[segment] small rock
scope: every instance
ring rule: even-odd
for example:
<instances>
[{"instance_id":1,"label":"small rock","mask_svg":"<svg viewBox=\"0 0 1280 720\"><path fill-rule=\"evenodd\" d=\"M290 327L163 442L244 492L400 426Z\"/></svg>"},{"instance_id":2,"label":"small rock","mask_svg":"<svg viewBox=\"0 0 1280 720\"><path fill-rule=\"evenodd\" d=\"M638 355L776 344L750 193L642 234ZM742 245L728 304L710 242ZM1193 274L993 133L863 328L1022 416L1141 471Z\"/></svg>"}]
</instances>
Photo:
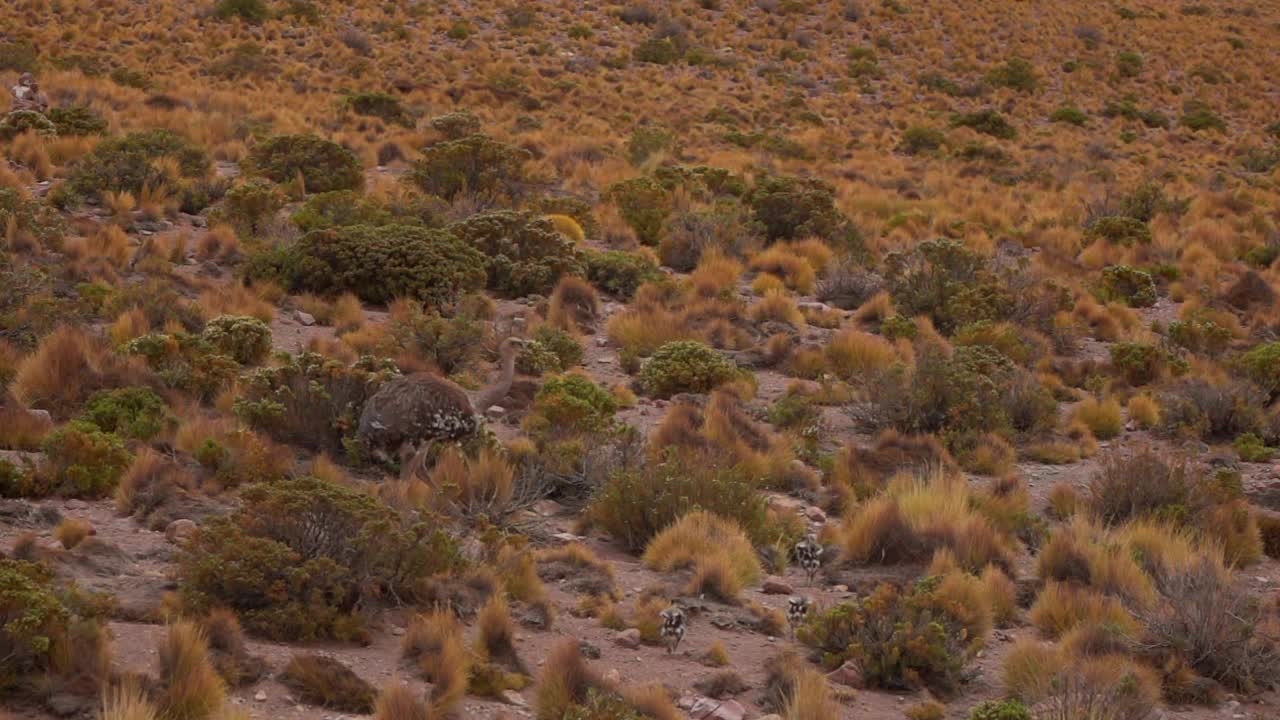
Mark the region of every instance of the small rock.
<instances>
[{"instance_id":1,"label":"small rock","mask_svg":"<svg viewBox=\"0 0 1280 720\"><path fill-rule=\"evenodd\" d=\"M735 700L728 700L722 701L704 697L699 697L689 710L690 719L699 720L742 720L746 713L745 707Z\"/></svg>"},{"instance_id":2,"label":"small rock","mask_svg":"<svg viewBox=\"0 0 1280 720\"><path fill-rule=\"evenodd\" d=\"M845 663L827 676L830 681L838 684L857 689L864 688L864 678L861 669L855 661L846 661Z\"/></svg>"},{"instance_id":3,"label":"small rock","mask_svg":"<svg viewBox=\"0 0 1280 720\"><path fill-rule=\"evenodd\" d=\"M406 630L403 628L398 626L394 626L391 631L392 635L397 636L402 636L406 634Z\"/></svg>"},{"instance_id":4,"label":"small rock","mask_svg":"<svg viewBox=\"0 0 1280 720\"><path fill-rule=\"evenodd\" d=\"M490 418L499 418L505 415L507 411L505 408L499 405L492 405L485 411L485 415Z\"/></svg>"},{"instance_id":5,"label":"small rock","mask_svg":"<svg viewBox=\"0 0 1280 720\"><path fill-rule=\"evenodd\" d=\"M508 689L501 693L501 698L504 703L519 707L525 707L527 704L524 698L520 694L513 690Z\"/></svg>"},{"instance_id":6,"label":"small rock","mask_svg":"<svg viewBox=\"0 0 1280 720\"><path fill-rule=\"evenodd\" d=\"M550 517L558 514L564 510L562 505L552 500L546 499L537 502L532 506L534 511L538 514L544 517Z\"/></svg>"},{"instance_id":7,"label":"small rock","mask_svg":"<svg viewBox=\"0 0 1280 720\"><path fill-rule=\"evenodd\" d=\"M794 593L793 586L781 578L774 576L769 576L763 581L761 590L764 594L777 595L790 595Z\"/></svg>"},{"instance_id":8,"label":"small rock","mask_svg":"<svg viewBox=\"0 0 1280 720\"><path fill-rule=\"evenodd\" d=\"M614 637L615 644L628 649L636 649L640 647L642 640L640 631L634 627L626 630L618 632Z\"/></svg>"},{"instance_id":9,"label":"small rock","mask_svg":"<svg viewBox=\"0 0 1280 720\"><path fill-rule=\"evenodd\" d=\"M254 697L255 701L262 702L267 700L267 695L264 690L259 690Z\"/></svg>"},{"instance_id":10,"label":"small rock","mask_svg":"<svg viewBox=\"0 0 1280 720\"><path fill-rule=\"evenodd\" d=\"M197 528L196 524L192 520L186 519L180 519L172 521L166 528L165 536L168 541L172 543L181 543L186 541L194 534Z\"/></svg>"},{"instance_id":11,"label":"small rock","mask_svg":"<svg viewBox=\"0 0 1280 720\"><path fill-rule=\"evenodd\" d=\"M295 312L296 321L305 326L313 326L316 322L315 318L310 314L300 310Z\"/></svg>"},{"instance_id":12,"label":"small rock","mask_svg":"<svg viewBox=\"0 0 1280 720\"><path fill-rule=\"evenodd\" d=\"M552 538L558 541L567 543L574 542L578 542L584 539L584 537L572 533L564 532L552 534Z\"/></svg>"},{"instance_id":13,"label":"small rock","mask_svg":"<svg viewBox=\"0 0 1280 720\"><path fill-rule=\"evenodd\" d=\"M85 501L77 499L72 499L67 501L66 508L73 510L81 510L85 509L89 506Z\"/></svg>"},{"instance_id":14,"label":"small rock","mask_svg":"<svg viewBox=\"0 0 1280 720\"><path fill-rule=\"evenodd\" d=\"M805 512L806 516L810 521L820 523L826 521L827 517L825 512L820 508L816 506L809 506Z\"/></svg>"},{"instance_id":15,"label":"small rock","mask_svg":"<svg viewBox=\"0 0 1280 720\"><path fill-rule=\"evenodd\" d=\"M621 682L620 672L615 668L610 668L603 676L606 683L616 684Z\"/></svg>"},{"instance_id":16,"label":"small rock","mask_svg":"<svg viewBox=\"0 0 1280 720\"><path fill-rule=\"evenodd\" d=\"M27 412L32 417L47 423L52 423L52 418L49 411L41 409L32 409Z\"/></svg>"},{"instance_id":17,"label":"small rock","mask_svg":"<svg viewBox=\"0 0 1280 720\"><path fill-rule=\"evenodd\" d=\"M847 593L849 590L849 586L842 584L837 584L831 588L833 592L840 593Z\"/></svg>"}]
</instances>

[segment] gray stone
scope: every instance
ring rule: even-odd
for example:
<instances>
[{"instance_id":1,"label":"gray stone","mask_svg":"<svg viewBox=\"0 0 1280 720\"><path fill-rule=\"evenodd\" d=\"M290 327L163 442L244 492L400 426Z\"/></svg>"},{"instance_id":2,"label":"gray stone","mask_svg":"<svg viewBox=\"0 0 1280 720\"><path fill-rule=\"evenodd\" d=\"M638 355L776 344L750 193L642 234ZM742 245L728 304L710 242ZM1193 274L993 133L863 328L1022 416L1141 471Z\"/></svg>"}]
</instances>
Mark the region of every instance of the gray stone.
<instances>
[{"instance_id":1,"label":"gray stone","mask_svg":"<svg viewBox=\"0 0 1280 720\"><path fill-rule=\"evenodd\" d=\"M614 643L626 649L636 649L640 647L642 640L640 630L633 628L618 632L614 637Z\"/></svg>"},{"instance_id":2,"label":"gray stone","mask_svg":"<svg viewBox=\"0 0 1280 720\"><path fill-rule=\"evenodd\" d=\"M165 536L169 542L178 544L186 542L195 532L197 528L196 524L192 520L186 519L178 519L173 521L166 527Z\"/></svg>"},{"instance_id":3,"label":"gray stone","mask_svg":"<svg viewBox=\"0 0 1280 720\"><path fill-rule=\"evenodd\" d=\"M791 595L794 591L793 587L783 579L775 576L769 576L762 582L762 592L766 594L777 595Z\"/></svg>"},{"instance_id":4,"label":"gray stone","mask_svg":"<svg viewBox=\"0 0 1280 720\"><path fill-rule=\"evenodd\" d=\"M312 326L316 324L315 318L310 314L300 310L295 313L297 321L304 326Z\"/></svg>"}]
</instances>

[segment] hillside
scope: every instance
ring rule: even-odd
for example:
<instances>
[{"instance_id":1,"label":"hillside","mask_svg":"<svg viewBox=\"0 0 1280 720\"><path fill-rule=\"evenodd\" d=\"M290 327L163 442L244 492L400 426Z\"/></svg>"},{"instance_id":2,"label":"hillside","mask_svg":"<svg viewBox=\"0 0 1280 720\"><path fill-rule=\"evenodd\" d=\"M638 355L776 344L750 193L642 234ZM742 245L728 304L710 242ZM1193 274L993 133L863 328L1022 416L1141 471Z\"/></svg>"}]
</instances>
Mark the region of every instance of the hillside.
<instances>
[{"instance_id":1,"label":"hillside","mask_svg":"<svg viewBox=\"0 0 1280 720\"><path fill-rule=\"evenodd\" d=\"M545 720L910 718L914 720L1124 720L1276 717L1280 693L1280 7L1268 3L732 0L674 3L307 0L14 0L0 7L0 80L13 96L0 128L0 718L132 720L535 718Z\"/></svg>"}]
</instances>

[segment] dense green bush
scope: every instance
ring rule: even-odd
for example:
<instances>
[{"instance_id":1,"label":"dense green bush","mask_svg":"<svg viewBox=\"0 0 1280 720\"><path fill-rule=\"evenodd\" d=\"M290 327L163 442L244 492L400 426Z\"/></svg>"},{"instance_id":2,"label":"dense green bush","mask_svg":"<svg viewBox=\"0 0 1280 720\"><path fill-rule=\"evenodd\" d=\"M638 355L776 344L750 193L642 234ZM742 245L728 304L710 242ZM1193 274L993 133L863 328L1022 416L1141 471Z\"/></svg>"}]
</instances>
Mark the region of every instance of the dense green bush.
<instances>
[{"instance_id":1,"label":"dense green bush","mask_svg":"<svg viewBox=\"0 0 1280 720\"><path fill-rule=\"evenodd\" d=\"M28 72L34 72L38 69L39 61L39 53L35 46L28 42L22 41L0 43L0 71L10 71L19 73Z\"/></svg>"},{"instance_id":2,"label":"dense green bush","mask_svg":"<svg viewBox=\"0 0 1280 720\"><path fill-rule=\"evenodd\" d=\"M412 128L416 123L413 116L403 105L398 98L383 92L364 92L348 96L344 99L343 106L355 114L363 116L376 117L386 122Z\"/></svg>"},{"instance_id":3,"label":"dense green bush","mask_svg":"<svg viewBox=\"0 0 1280 720\"><path fill-rule=\"evenodd\" d=\"M946 143L946 136L944 132L936 128L920 126L912 126L903 133L902 139L897 147L897 151L910 155L936 151Z\"/></svg>"},{"instance_id":4,"label":"dense green bush","mask_svg":"<svg viewBox=\"0 0 1280 720\"><path fill-rule=\"evenodd\" d=\"M1161 112L1154 110L1143 110L1137 107L1133 98L1126 98L1118 101L1107 101L1102 112L1103 116L1109 118L1119 117L1129 120L1138 120L1145 126L1149 128L1169 128L1169 119Z\"/></svg>"},{"instance_id":5,"label":"dense green bush","mask_svg":"<svg viewBox=\"0 0 1280 720\"><path fill-rule=\"evenodd\" d=\"M486 259L491 261L471 241L459 239L449 232L404 225L373 227L358 225L310 232L300 240L285 259L283 270L293 288L326 294L350 291L368 303L387 303L398 297L414 298L436 306L453 303L461 294L484 287ZM558 239L563 239L552 230L547 230Z\"/></svg>"},{"instance_id":6,"label":"dense green bush","mask_svg":"<svg viewBox=\"0 0 1280 720\"><path fill-rule=\"evenodd\" d=\"M641 551L651 538L692 510L700 509L737 522L756 545L765 546L779 539L786 530L771 520L764 499L756 490L754 482L741 473L719 466L705 458L697 460L673 454L657 460L615 471L599 490L588 511L591 520L630 550Z\"/></svg>"},{"instance_id":7,"label":"dense green bush","mask_svg":"<svg viewBox=\"0 0 1280 720\"><path fill-rule=\"evenodd\" d=\"M65 191L82 198L100 198L105 191L126 191L139 195L144 187L168 189L177 193L208 175L212 163L205 151L175 134L165 130L152 130L104 139L90 153L71 165ZM178 177L171 177L157 165L156 161L166 156L177 160Z\"/></svg>"},{"instance_id":8,"label":"dense green bush","mask_svg":"<svg viewBox=\"0 0 1280 720\"><path fill-rule=\"evenodd\" d=\"M1024 92L1034 91L1038 84L1038 77L1034 67L1029 61L1023 58L1015 57L1010 59L1005 63L992 69L987 75L987 81L994 86L1005 87Z\"/></svg>"},{"instance_id":9,"label":"dense green bush","mask_svg":"<svg viewBox=\"0 0 1280 720\"><path fill-rule=\"evenodd\" d=\"M584 351L580 342L567 332L550 325L542 325L535 332L533 337L521 351L517 358L517 368L523 373L531 375L541 375L547 372L557 372L567 370L581 363Z\"/></svg>"},{"instance_id":10,"label":"dense green bush","mask_svg":"<svg viewBox=\"0 0 1280 720\"><path fill-rule=\"evenodd\" d=\"M64 237L65 225L61 215L54 209L36 199L24 197L18 189L4 187L0 192L0 228L9 229L11 222L18 233L23 233L45 245L56 247Z\"/></svg>"},{"instance_id":11,"label":"dense green bush","mask_svg":"<svg viewBox=\"0 0 1280 720\"><path fill-rule=\"evenodd\" d=\"M628 158L632 165L640 166L653 155L670 150L673 146L675 141L671 132L665 128L654 126L642 126L633 131L627 145Z\"/></svg>"},{"instance_id":12,"label":"dense green bush","mask_svg":"<svg viewBox=\"0 0 1280 720\"><path fill-rule=\"evenodd\" d=\"M480 119L468 109L462 109L431 118L428 123L432 129L439 133L447 140L460 140L479 133L482 125Z\"/></svg>"},{"instance_id":13,"label":"dense green bush","mask_svg":"<svg viewBox=\"0 0 1280 720\"><path fill-rule=\"evenodd\" d=\"M1225 351L1232 337L1231 329L1219 325L1210 318L1192 315L1189 319L1171 321L1166 328L1169 341L1192 352L1216 356Z\"/></svg>"},{"instance_id":14,"label":"dense green bush","mask_svg":"<svg viewBox=\"0 0 1280 720\"><path fill-rule=\"evenodd\" d=\"M1001 701L991 700L986 700L980 703L971 710L969 720L1034 720L1030 710L1020 701L1014 699Z\"/></svg>"},{"instance_id":15,"label":"dense green bush","mask_svg":"<svg viewBox=\"0 0 1280 720\"><path fill-rule=\"evenodd\" d=\"M816 179L774 175L765 175L757 179L744 198L744 203L752 209L754 219L762 225L767 241L798 239L815 236L826 240L838 249L851 249L859 240L856 228L836 207L834 189L828 184Z\"/></svg>"},{"instance_id":16,"label":"dense green bush","mask_svg":"<svg viewBox=\"0 0 1280 720\"><path fill-rule=\"evenodd\" d=\"M356 225L379 226L398 223L403 224L415 224L393 214L390 210L375 200L352 190L341 190L311 195L305 202L291 217L292 222L303 232Z\"/></svg>"},{"instance_id":17,"label":"dense green bush","mask_svg":"<svg viewBox=\"0 0 1280 720\"><path fill-rule=\"evenodd\" d=\"M617 401L611 393L598 385L585 375L576 373L568 373L548 378L539 389L525 427L531 434L542 435L549 432L586 433L603 432L611 426L618 407Z\"/></svg>"},{"instance_id":18,"label":"dense green bush","mask_svg":"<svg viewBox=\"0 0 1280 720\"><path fill-rule=\"evenodd\" d=\"M411 182L427 193L451 200L464 193L489 197L508 198L520 195L525 178L525 163L531 158L528 151L495 140L483 135L475 134L460 139L443 141L424 148L420 159L414 163L408 177Z\"/></svg>"},{"instance_id":19,"label":"dense green bush","mask_svg":"<svg viewBox=\"0 0 1280 720\"><path fill-rule=\"evenodd\" d=\"M435 574L460 568L463 562L455 539L430 522L408 521L368 492L312 478L306 477L247 487L242 493L243 504L233 515L207 522L186 547L180 559L180 591L185 609L198 614L216 607L227 607L236 612L248 630L277 640L304 640L322 638L352 639L362 634L360 611L382 596L413 600L421 582Z\"/></svg>"},{"instance_id":20,"label":"dense green bush","mask_svg":"<svg viewBox=\"0 0 1280 720\"><path fill-rule=\"evenodd\" d=\"M573 241L557 231L549 220L531 213L510 211L494 211L473 216L448 228L461 242L480 252L482 265L487 273L489 289L513 297L520 297L530 294L548 294L563 275L584 275L584 254Z\"/></svg>"},{"instance_id":21,"label":"dense green bush","mask_svg":"<svg viewBox=\"0 0 1280 720\"><path fill-rule=\"evenodd\" d=\"M165 400L148 387L129 387L100 391L93 395L87 403L82 418L106 433L113 433L122 437L143 440L148 440L157 435L173 422Z\"/></svg>"},{"instance_id":22,"label":"dense green bush","mask_svg":"<svg viewBox=\"0 0 1280 720\"><path fill-rule=\"evenodd\" d=\"M689 272L694 269L705 252L714 249L733 257L743 258L763 246L764 228L753 216L752 209L732 200L718 200L714 205L677 214L668 222L665 234L658 247L658 254L663 264L681 272Z\"/></svg>"},{"instance_id":23,"label":"dense green bush","mask_svg":"<svg viewBox=\"0 0 1280 720\"><path fill-rule=\"evenodd\" d=\"M749 188L745 179L729 170L703 165L664 165L654 170L653 177L663 188L671 192L681 189L701 200L710 201L725 197L738 198L744 195Z\"/></svg>"},{"instance_id":24,"label":"dense green bush","mask_svg":"<svg viewBox=\"0 0 1280 720\"><path fill-rule=\"evenodd\" d=\"M664 277L656 264L643 255L622 251L612 250L603 252L596 252L588 254L586 261L587 278L601 290L622 300L630 299L637 289L644 283Z\"/></svg>"},{"instance_id":25,"label":"dense green bush","mask_svg":"<svg viewBox=\"0 0 1280 720\"><path fill-rule=\"evenodd\" d=\"M49 109L45 116L54 124L58 135L63 137L76 136L105 135L108 129L108 124L105 118L87 106L69 106Z\"/></svg>"},{"instance_id":26,"label":"dense green bush","mask_svg":"<svg viewBox=\"0 0 1280 720\"><path fill-rule=\"evenodd\" d=\"M907 592L886 583L864 599L838 604L813 616L797 633L798 639L822 652L824 665L835 668L848 659L856 661L868 686L894 690L928 688L935 693L946 694L956 691L963 680L965 662L975 639L967 636L965 620L957 615L955 606L937 591L939 577L924 579Z\"/></svg>"},{"instance_id":27,"label":"dense green bush","mask_svg":"<svg viewBox=\"0 0 1280 720\"><path fill-rule=\"evenodd\" d=\"M219 0L214 9L214 15L222 20L237 17L250 24L259 24L270 18L271 14L265 0Z\"/></svg>"},{"instance_id":28,"label":"dense green bush","mask_svg":"<svg viewBox=\"0 0 1280 720\"><path fill-rule=\"evenodd\" d=\"M1181 125L1194 131L1207 130L1214 130L1220 132L1226 132L1227 128L1225 121L1215 111L1202 101L1194 100L1187 102L1184 107L1184 113L1179 121Z\"/></svg>"},{"instance_id":29,"label":"dense green bush","mask_svg":"<svg viewBox=\"0 0 1280 720\"><path fill-rule=\"evenodd\" d=\"M682 392L705 393L739 376L739 371L735 363L723 354L701 342L689 340L667 342L655 352L644 365L639 376L639 383L645 393L658 397L666 397Z\"/></svg>"},{"instance_id":30,"label":"dense green bush","mask_svg":"<svg viewBox=\"0 0 1280 720\"><path fill-rule=\"evenodd\" d=\"M637 177L614 184L607 192L607 196L618 208L623 220L634 231L639 242L648 245L656 245L662 238L663 226L672 210L671 199L666 189L655 179L646 177Z\"/></svg>"},{"instance_id":31,"label":"dense green bush","mask_svg":"<svg viewBox=\"0 0 1280 720\"><path fill-rule=\"evenodd\" d=\"M202 333L202 339L217 352L229 356L237 362L244 365L261 363L270 354L272 337L270 328L262 321L252 317L244 316L222 315L209 321Z\"/></svg>"},{"instance_id":32,"label":"dense green bush","mask_svg":"<svg viewBox=\"0 0 1280 720\"><path fill-rule=\"evenodd\" d=\"M27 110L16 110L0 116L0 140L7 141L28 132L33 132L37 135L44 136L53 136L57 134L56 125L43 114L35 111Z\"/></svg>"},{"instance_id":33,"label":"dense green bush","mask_svg":"<svg viewBox=\"0 0 1280 720\"><path fill-rule=\"evenodd\" d=\"M1126 382L1134 386L1145 385L1155 380L1168 365L1167 354L1157 345L1135 342L1120 342L1111 346L1110 353L1112 365Z\"/></svg>"},{"instance_id":34,"label":"dense green bush","mask_svg":"<svg viewBox=\"0 0 1280 720\"><path fill-rule=\"evenodd\" d=\"M951 119L951 127L967 127L977 132L1001 139L1014 139L1017 135L1017 131L1003 115L996 111L987 109L968 113L961 113L953 115Z\"/></svg>"},{"instance_id":35,"label":"dense green bush","mask_svg":"<svg viewBox=\"0 0 1280 720\"><path fill-rule=\"evenodd\" d=\"M1266 392L1274 396L1280 389L1280 341L1276 341L1257 345L1241 355L1236 362L1237 366L1246 377Z\"/></svg>"},{"instance_id":36,"label":"dense green bush","mask_svg":"<svg viewBox=\"0 0 1280 720\"><path fill-rule=\"evenodd\" d=\"M1136 244L1149 244L1151 240L1150 230L1144 222L1127 216L1106 216L1096 219L1086 230L1086 238L1093 240L1101 239L1117 244L1125 246Z\"/></svg>"},{"instance_id":37,"label":"dense green bush","mask_svg":"<svg viewBox=\"0 0 1280 720\"><path fill-rule=\"evenodd\" d=\"M365 359L350 366L311 352L283 357L281 364L256 369L245 374L241 379L242 391L235 404L235 413L246 423L280 441L329 452L350 451L361 411L366 400L374 394L383 381L395 374L388 364Z\"/></svg>"},{"instance_id":38,"label":"dense green bush","mask_svg":"<svg viewBox=\"0 0 1280 720\"><path fill-rule=\"evenodd\" d=\"M909 250L891 252L885 259L885 280L899 313L905 316L928 315L939 330L948 333L971 323L1003 319L1015 304L1009 291L989 269L987 260L958 241L940 239L922 242Z\"/></svg>"},{"instance_id":39,"label":"dense green bush","mask_svg":"<svg viewBox=\"0 0 1280 720\"><path fill-rule=\"evenodd\" d=\"M1089 115L1075 106L1065 105L1053 111L1049 117L1050 121L1060 123L1066 123L1077 126L1083 126L1087 124Z\"/></svg>"},{"instance_id":40,"label":"dense green bush","mask_svg":"<svg viewBox=\"0 0 1280 720\"><path fill-rule=\"evenodd\" d=\"M249 169L277 183L292 183L301 175L307 192L314 193L363 188L364 182L363 166L352 151L336 143L311 134L272 136L252 148L247 164Z\"/></svg>"},{"instance_id":41,"label":"dense green bush","mask_svg":"<svg viewBox=\"0 0 1280 720\"><path fill-rule=\"evenodd\" d=\"M208 401L235 379L240 368L233 358L216 352L201 336L181 332L170 335L157 333L145 335L126 343L119 351L123 354L140 356L168 387L194 394L199 400Z\"/></svg>"},{"instance_id":42,"label":"dense green bush","mask_svg":"<svg viewBox=\"0 0 1280 720\"><path fill-rule=\"evenodd\" d=\"M247 181L239 184L227 191L224 197L224 205L211 215L211 221L224 222L235 228L238 233L247 236L256 236L263 230L264 226L285 203L286 199L280 188L270 181L260 178L252 178Z\"/></svg>"},{"instance_id":43,"label":"dense green bush","mask_svg":"<svg viewBox=\"0 0 1280 720\"><path fill-rule=\"evenodd\" d=\"M104 432L95 425L84 421L74 421L48 435L41 446L48 460L38 470L46 481L51 492L60 496L78 498L96 498L109 494L131 462L131 457L119 436Z\"/></svg>"},{"instance_id":44,"label":"dense green bush","mask_svg":"<svg viewBox=\"0 0 1280 720\"><path fill-rule=\"evenodd\" d=\"M650 37L640 42L634 49L632 54L636 61L650 64L667 65L677 62L683 55L681 47L670 38L660 37Z\"/></svg>"},{"instance_id":45,"label":"dense green bush","mask_svg":"<svg viewBox=\"0 0 1280 720\"><path fill-rule=\"evenodd\" d=\"M1155 281L1150 273L1127 265L1114 265L1103 269L1101 292L1104 300L1118 300L1132 307L1149 307L1155 304L1158 299Z\"/></svg>"},{"instance_id":46,"label":"dense green bush","mask_svg":"<svg viewBox=\"0 0 1280 720\"><path fill-rule=\"evenodd\" d=\"M446 376L465 368L478 354L486 335L485 324L474 308L469 306L464 297L454 315L445 317L435 310L427 310L416 304L406 312L393 315L385 325L392 347L385 354L393 356L401 352L407 352L428 362Z\"/></svg>"},{"instance_id":47,"label":"dense green bush","mask_svg":"<svg viewBox=\"0 0 1280 720\"><path fill-rule=\"evenodd\" d=\"M4 662L0 664L0 698L6 697L9 691L35 673L50 669L57 653L65 650L67 627L72 617L71 613L51 588L51 574L42 566L29 562L0 558L0 647L4 652Z\"/></svg>"}]
</instances>

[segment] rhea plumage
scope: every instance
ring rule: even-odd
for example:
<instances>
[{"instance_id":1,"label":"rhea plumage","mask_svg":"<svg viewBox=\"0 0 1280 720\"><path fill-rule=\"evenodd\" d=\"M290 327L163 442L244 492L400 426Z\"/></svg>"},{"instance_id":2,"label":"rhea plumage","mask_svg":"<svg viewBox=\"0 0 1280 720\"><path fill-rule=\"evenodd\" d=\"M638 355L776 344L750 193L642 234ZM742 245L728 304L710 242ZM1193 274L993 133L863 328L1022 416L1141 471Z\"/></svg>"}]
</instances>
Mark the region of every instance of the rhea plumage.
<instances>
[{"instance_id":1,"label":"rhea plumage","mask_svg":"<svg viewBox=\"0 0 1280 720\"><path fill-rule=\"evenodd\" d=\"M514 377L516 358L525 341L512 337L503 341L500 347L500 373L495 382L472 395L455 383L438 375L426 372L416 373L391 380L384 385L364 404L358 427L360 435L375 453L401 452L425 442L458 439L474 433L480 428L483 413L502 399L510 390Z\"/></svg>"}]
</instances>

